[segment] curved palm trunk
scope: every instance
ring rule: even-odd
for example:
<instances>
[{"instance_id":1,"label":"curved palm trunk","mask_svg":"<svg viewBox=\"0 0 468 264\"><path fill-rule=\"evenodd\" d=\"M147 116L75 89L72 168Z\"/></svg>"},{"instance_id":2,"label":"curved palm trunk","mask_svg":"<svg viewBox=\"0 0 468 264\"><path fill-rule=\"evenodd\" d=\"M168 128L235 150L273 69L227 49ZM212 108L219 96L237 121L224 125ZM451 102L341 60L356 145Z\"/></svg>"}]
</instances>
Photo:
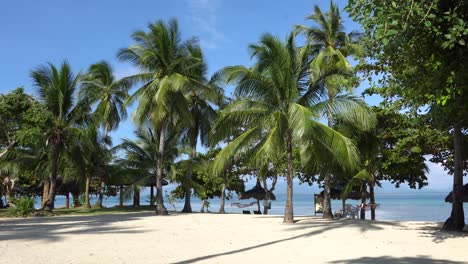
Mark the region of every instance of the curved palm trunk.
<instances>
[{"instance_id":1,"label":"curved palm trunk","mask_svg":"<svg viewBox=\"0 0 468 264\"><path fill-rule=\"evenodd\" d=\"M60 154L60 146L61 138L60 136L56 136L56 138L53 138L53 142L54 142L51 159L51 177L50 181L49 192L46 200L42 209L46 211L51 211L54 209L54 205L56 188L56 181L58 173L58 166Z\"/></svg>"},{"instance_id":2,"label":"curved palm trunk","mask_svg":"<svg viewBox=\"0 0 468 264\"><path fill-rule=\"evenodd\" d=\"M287 193L285 211L283 222L284 223L294 223L293 204L293 157L292 140L292 136L291 131L287 131L287 137L286 141L287 145L287 177L286 175L287 181Z\"/></svg>"},{"instance_id":3,"label":"curved palm trunk","mask_svg":"<svg viewBox=\"0 0 468 264\"><path fill-rule=\"evenodd\" d=\"M90 186L90 176L91 175L87 174L85 176L86 181L85 184L85 208L91 208L89 196Z\"/></svg>"},{"instance_id":4,"label":"curved palm trunk","mask_svg":"<svg viewBox=\"0 0 468 264\"><path fill-rule=\"evenodd\" d=\"M452 208L451 215L444 224L442 229L445 230L462 231L465 225L464 215L463 200L463 170L462 147L462 133L460 125L456 124L454 127L454 174L452 196Z\"/></svg>"},{"instance_id":5,"label":"curved palm trunk","mask_svg":"<svg viewBox=\"0 0 468 264\"><path fill-rule=\"evenodd\" d=\"M329 172L325 172L324 183L324 192L323 211L323 215L322 217L326 219L333 219L333 215L331 205L331 195L330 197L331 190L330 185L331 179L331 175ZM333 124L333 118L332 109L330 108L329 107L327 115L328 121L328 127L332 128ZM331 96L328 97L332 98Z\"/></svg>"},{"instance_id":6,"label":"curved palm trunk","mask_svg":"<svg viewBox=\"0 0 468 264\"><path fill-rule=\"evenodd\" d=\"M162 185L163 163L164 156L165 138L165 134L166 126L164 120L160 131L159 151L159 155L157 167L156 184L157 193L156 194L157 204L156 213L159 215L168 215L168 212L164 204L162 189Z\"/></svg>"},{"instance_id":7,"label":"curved palm trunk","mask_svg":"<svg viewBox=\"0 0 468 264\"><path fill-rule=\"evenodd\" d=\"M192 163L193 161L196 156L196 149L197 139L195 138L192 144L192 147L190 155L190 161L188 165L186 178L185 195L185 201L184 206L182 212L188 213L192 213L191 202L191 193L192 185L191 187L192 175Z\"/></svg>"}]
</instances>

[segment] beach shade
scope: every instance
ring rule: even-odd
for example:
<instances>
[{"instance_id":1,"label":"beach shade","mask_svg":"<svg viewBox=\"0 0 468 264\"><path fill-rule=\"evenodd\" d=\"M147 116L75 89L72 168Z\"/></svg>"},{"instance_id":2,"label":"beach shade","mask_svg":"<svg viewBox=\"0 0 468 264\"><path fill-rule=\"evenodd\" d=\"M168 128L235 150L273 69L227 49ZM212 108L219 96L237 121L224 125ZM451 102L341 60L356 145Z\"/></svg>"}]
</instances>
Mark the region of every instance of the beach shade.
<instances>
[{"instance_id":1,"label":"beach shade","mask_svg":"<svg viewBox=\"0 0 468 264\"><path fill-rule=\"evenodd\" d=\"M463 195L462 199L463 203L468 203L468 183L463 186ZM452 192L451 192L446 196L445 201L446 202L452 203L453 199Z\"/></svg>"},{"instance_id":2,"label":"beach shade","mask_svg":"<svg viewBox=\"0 0 468 264\"><path fill-rule=\"evenodd\" d=\"M252 198L258 200L264 200L266 196L266 194L264 188L262 187L257 183L258 184L251 189L239 194L239 199L242 200L250 199ZM276 199L275 195L271 192L269 192L270 196L270 200L276 200Z\"/></svg>"}]
</instances>

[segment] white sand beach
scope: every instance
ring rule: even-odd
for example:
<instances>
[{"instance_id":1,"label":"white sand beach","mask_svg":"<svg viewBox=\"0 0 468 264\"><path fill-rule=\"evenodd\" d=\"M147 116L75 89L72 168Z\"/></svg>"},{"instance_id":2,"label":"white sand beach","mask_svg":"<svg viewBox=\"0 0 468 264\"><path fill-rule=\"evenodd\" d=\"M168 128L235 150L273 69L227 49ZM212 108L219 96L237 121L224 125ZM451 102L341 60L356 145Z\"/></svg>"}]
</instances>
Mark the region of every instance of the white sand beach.
<instances>
[{"instance_id":1,"label":"white sand beach","mask_svg":"<svg viewBox=\"0 0 468 264\"><path fill-rule=\"evenodd\" d=\"M383 263L468 263L468 236L458 233L439 232L436 223L424 222L376 222L347 219L331 221L308 217L297 217L297 223L290 225L281 224L282 216L198 214L176 214L165 217L155 216L152 212L138 213L83 216L62 216L43 218L11 219L0 219L0 249L1 263L49 263L195 263Z\"/></svg>"}]
</instances>

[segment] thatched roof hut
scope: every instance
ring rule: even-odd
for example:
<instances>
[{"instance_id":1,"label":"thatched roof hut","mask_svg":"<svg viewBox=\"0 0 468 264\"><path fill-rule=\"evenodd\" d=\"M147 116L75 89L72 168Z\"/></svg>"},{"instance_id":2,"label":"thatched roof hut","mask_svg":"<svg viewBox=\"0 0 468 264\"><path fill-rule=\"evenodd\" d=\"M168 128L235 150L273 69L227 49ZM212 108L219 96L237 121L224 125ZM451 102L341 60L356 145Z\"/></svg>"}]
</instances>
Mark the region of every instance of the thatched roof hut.
<instances>
[{"instance_id":1,"label":"thatched roof hut","mask_svg":"<svg viewBox=\"0 0 468 264\"><path fill-rule=\"evenodd\" d=\"M463 196L462 200L464 203L468 203L468 183L463 186ZM446 202L452 203L453 199L452 192L451 192L446 196L445 201Z\"/></svg>"},{"instance_id":2,"label":"thatched roof hut","mask_svg":"<svg viewBox=\"0 0 468 264\"><path fill-rule=\"evenodd\" d=\"M263 187L262 187L258 184L251 189L239 194L239 199L242 200L250 199L252 198L258 200L265 200L266 196L266 193ZM270 198L270 200L276 200L276 198L273 192L269 192Z\"/></svg>"}]
</instances>

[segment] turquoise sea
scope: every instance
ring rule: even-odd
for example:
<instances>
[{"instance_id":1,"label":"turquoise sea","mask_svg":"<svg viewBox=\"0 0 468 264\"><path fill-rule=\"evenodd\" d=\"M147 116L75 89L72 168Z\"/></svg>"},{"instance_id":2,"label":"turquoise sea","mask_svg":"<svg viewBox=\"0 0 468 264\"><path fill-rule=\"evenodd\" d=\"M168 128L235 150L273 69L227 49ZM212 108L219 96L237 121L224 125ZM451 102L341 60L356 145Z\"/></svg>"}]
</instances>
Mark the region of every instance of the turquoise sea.
<instances>
[{"instance_id":1,"label":"turquoise sea","mask_svg":"<svg viewBox=\"0 0 468 264\"><path fill-rule=\"evenodd\" d=\"M442 222L446 220L450 213L452 204L443 202L447 193L427 192L416 192L414 193L381 193L376 194L376 203L381 204L376 213L377 220L408 221L431 221ZM293 203L295 215L314 215L313 197L313 193L308 194L299 193L294 195ZM257 210L257 205L251 206L244 209L231 206L231 203L238 202L246 204L256 201L254 200L246 200L238 201L236 195L231 199L226 201L225 210L230 213L242 213L242 210ZM286 194L276 194L277 201L272 201L270 214L281 215L284 213L285 200ZM219 209L220 199L211 199L209 202L209 210L216 213ZM108 207L112 207L118 204L118 197L106 197L103 204ZM167 209L180 211L183 207L183 201L179 200L173 205L166 202ZM192 210L199 211L201 207L201 202L199 198L192 197ZM65 200L63 196L57 196L56 201L56 207L61 207L65 205ZM341 201L333 200L332 205L332 211L342 209ZM149 204L146 192L143 192L141 199L141 205ZM348 200L347 203L354 205L361 203L356 200ZM465 218L468 219L468 204L465 204ZM130 200L125 202L126 205L131 205L132 201ZM91 200L94 204L97 197L92 197ZM370 218L369 210L366 214L366 218ZM263 206L261 202L262 210L263 212Z\"/></svg>"}]
</instances>

